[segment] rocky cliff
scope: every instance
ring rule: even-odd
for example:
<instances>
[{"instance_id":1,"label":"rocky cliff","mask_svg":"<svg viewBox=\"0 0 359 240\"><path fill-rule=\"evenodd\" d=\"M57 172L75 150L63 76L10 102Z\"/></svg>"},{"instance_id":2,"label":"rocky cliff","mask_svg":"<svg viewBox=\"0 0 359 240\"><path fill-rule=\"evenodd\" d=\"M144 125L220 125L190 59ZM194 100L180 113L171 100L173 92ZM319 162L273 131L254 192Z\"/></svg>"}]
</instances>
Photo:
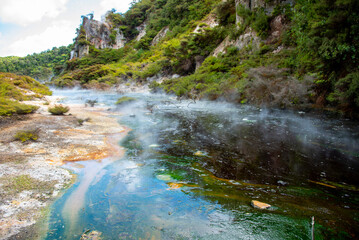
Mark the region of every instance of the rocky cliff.
<instances>
[{"instance_id":1,"label":"rocky cliff","mask_svg":"<svg viewBox=\"0 0 359 240\"><path fill-rule=\"evenodd\" d=\"M71 59L76 58L81 58L85 56L89 53L89 46L91 45L98 49L103 49L107 48L118 49L124 47L126 43L126 39L122 33L118 28L113 28L110 23L98 21L91 18L83 17L83 22L78 31L78 35L75 42L74 48L71 54Z\"/></svg>"}]
</instances>

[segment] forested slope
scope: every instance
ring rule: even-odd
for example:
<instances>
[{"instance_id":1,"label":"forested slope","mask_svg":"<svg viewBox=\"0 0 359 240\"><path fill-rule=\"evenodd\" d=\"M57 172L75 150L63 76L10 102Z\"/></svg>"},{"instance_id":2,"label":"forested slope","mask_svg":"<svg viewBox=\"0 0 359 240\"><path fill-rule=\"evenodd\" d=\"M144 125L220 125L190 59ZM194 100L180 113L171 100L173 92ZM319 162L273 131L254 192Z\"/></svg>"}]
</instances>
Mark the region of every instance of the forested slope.
<instances>
[{"instance_id":1,"label":"forested slope","mask_svg":"<svg viewBox=\"0 0 359 240\"><path fill-rule=\"evenodd\" d=\"M22 57L11 56L7 57L0 57L0 72L9 72L21 75L29 76L39 80L48 80L51 76L55 74L59 74L63 68L65 63L69 60L72 47L72 45L65 47L55 47L51 50L48 50L40 53L36 53Z\"/></svg>"}]
</instances>

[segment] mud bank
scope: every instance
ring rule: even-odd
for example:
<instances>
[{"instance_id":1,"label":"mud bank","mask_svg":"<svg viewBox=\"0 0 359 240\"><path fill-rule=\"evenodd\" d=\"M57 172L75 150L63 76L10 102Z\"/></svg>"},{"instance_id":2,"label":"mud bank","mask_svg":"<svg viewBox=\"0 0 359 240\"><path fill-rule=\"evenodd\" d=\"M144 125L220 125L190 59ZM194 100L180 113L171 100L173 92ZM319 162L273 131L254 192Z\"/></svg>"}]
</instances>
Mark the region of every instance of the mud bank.
<instances>
[{"instance_id":1,"label":"mud bank","mask_svg":"<svg viewBox=\"0 0 359 240\"><path fill-rule=\"evenodd\" d=\"M106 113L105 109L80 105L68 105L71 110L66 116L52 116L47 111L48 107L57 102L60 98L49 97L44 101L30 102L41 107L36 113L25 117L10 119L0 119L0 235L0 239L7 239L40 238L41 230L46 224L41 223L48 214L48 207L62 192L74 182L74 175L67 170L60 167L65 163L71 161L101 160L112 156L120 157L124 152L116 143L127 133L127 129L119 125L117 121ZM35 130L39 136L37 140L23 143L14 139L16 132L25 130ZM48 101L51 105L43 105Z\"/></svg>"}]
</instances>

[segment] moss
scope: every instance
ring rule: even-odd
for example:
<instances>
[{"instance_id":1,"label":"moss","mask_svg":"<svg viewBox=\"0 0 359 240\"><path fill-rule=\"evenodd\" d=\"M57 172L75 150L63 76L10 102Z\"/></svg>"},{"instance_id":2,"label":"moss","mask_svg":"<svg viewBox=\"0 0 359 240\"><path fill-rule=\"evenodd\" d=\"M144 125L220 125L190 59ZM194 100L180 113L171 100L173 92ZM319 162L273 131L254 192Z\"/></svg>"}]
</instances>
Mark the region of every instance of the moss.
<instances>
[{"instance_id":1,"label":"moss","mask_svg":"<svg viewBox=\"0 0 359 240\"><path fill-rule=\"evenodd\" d=\"M3 184L3 186L2 187L7 196L18 193L24 191L32 191L41 192L52 191L55 183L55 181L53 181L47 182L38 180L26 174L23 174L23 175L7 177L7 178L4 177L0 179Z\"/></svg>"},{"instance_id":2,"label":"moss","mask_svg":"<svg viewBox=\"0 0 359 240\"><path fill-rule=\"evenodd\" d=\"M14 188L18 191L30 190L34 188L34 183L35 183L34 179L27 175L22 175L15 177L13 180L13 184Z\"/></svg>"},{"instance_id":3,"label":"moss","mask_svg":"<svg viewBox=\"0 0 359 240\"><path fill-rule=\"evenodd\" d=\"M125 96L120 98L119 98L116 103L116 105L121 105L126 104L131 102L136 101L136 98L134 98Z\"/></svg>"}]
</instances>

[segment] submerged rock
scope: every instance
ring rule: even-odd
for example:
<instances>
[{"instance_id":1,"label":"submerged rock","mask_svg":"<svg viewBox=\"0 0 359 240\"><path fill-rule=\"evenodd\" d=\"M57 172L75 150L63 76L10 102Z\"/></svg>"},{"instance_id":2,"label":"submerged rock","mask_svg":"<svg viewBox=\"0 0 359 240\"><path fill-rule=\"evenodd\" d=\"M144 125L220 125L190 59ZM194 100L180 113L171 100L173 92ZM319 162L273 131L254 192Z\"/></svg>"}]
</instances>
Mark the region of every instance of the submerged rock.
<instances>
[{"instance_id":1,"label":"submerged rock","mask_svg":"<svg viewBox=\"0 0 359 240\"><path fill-rule=\"evenodd\" d=\"M201 151L198 151L193 154L196 156L204 156L207 154Z\"/></svg>"},{"instance_id":2,"label":"submerged rock","mask_svg":"<svg viewBox=\"0 0 359 240\"><path fill-rule=\"evenodd\" d=\"M80 240L100 240L102 239L101 236L102 233L97 231L92 231L88 232L88 231L86 232L82 235Z\"/></svg>"},{"instance_id":3,"label":"submerged rock","mask_svg":"<svg viewBox=\"0 0 359 240\"><path fill-rule=\"evenodd\" d=\"M164 175L160 174L162 175L158 175L155 177L159 180L167 182L173 181L172 177L169 175Z\"/></svg>"},{"instance_id":4,"label":"submerged rock","mask_svg":"<svg viewBox=\"0 0 359 240\"><path fill-rule=\"evenodd\" d=\"M254 200L253 199L251 203L252 207L259 209L263 209L261 210L266 209L267 209L271 207L272 206L266 203L261 202Z\"/></svg>"}]
</instances>

